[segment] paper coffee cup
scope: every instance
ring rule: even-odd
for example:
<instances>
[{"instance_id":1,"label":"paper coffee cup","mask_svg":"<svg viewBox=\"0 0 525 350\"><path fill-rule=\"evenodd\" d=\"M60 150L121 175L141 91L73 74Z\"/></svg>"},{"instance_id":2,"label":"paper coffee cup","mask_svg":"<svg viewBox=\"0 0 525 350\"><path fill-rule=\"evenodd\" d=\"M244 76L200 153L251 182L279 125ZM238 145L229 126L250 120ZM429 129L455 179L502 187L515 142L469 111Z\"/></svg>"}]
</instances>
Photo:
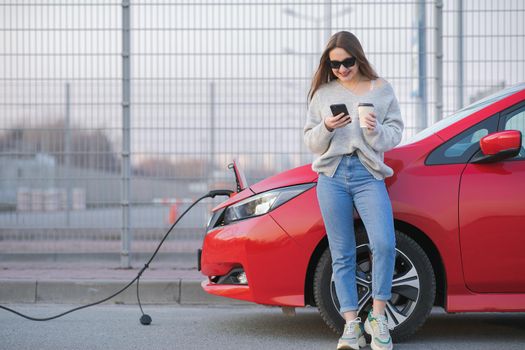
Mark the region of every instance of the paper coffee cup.
<instances>
[{"instance_id":1,"label":"paper coffee cup","mask_svg":"<svg viewBox=\"0 0 525 350\"><path fill-rule=\"evenodd\" d=\"M363 128L367 128L367 126L365 122L365 116L374 111L374 105L371 103L359 103L358 106L358 110L360 127Z\"/></svg>"}]
</instances>

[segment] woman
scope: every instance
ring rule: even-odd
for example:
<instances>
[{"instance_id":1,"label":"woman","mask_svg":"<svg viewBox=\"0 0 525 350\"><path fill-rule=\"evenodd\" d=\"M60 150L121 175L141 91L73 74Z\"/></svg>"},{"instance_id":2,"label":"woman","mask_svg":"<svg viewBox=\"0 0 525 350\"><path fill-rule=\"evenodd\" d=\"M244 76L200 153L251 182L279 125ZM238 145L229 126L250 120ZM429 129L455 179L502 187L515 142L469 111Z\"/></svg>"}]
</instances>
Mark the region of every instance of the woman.
<instances>
[{"instance_id":1,"label":"woman","mask_svg":"<svg viewBox=\"0 0 525 350\"><path fill-rule=\"evenodd\" d=\"M371 349L393 349L385 314L386 303L391 297L391 288L395 257L395 239L392 209L383 179L393 175L393 170L384 163L383 153L395 147L401 141L403 124L397 99L390 83L379 77L368 61L357 37L349 32L341 31L331 37L321 57L319 66L311 84L307 122L304 128L305 145L317 156L311 168L318 173L317 195L329 242L336 290L340 306L340 312L346 321L344 331L336 349L356 349L366 346L363 330L372 335ZM359 213L368 235L372 254L372 286L373 307L363 325L357 316L358 304L356 280L356 251L353 215L354 204ZM373 112L362 113L362 128L359 121L358 103L373 103ZM350 115L339 114L332 117L331 104L345 104Z\"/></svg>"}]
</instances>

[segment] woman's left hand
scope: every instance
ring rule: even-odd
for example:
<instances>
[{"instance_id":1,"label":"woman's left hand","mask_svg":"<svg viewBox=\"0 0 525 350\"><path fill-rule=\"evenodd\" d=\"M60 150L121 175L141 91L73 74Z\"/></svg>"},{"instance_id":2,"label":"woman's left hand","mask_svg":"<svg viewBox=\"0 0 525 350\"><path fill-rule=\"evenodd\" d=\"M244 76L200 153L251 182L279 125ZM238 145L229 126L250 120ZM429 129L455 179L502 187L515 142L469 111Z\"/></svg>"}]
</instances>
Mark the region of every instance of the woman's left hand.
<instances>
[{"instance_id":1,"label":"woman's left hand","mask_svg":"<svg viewBox=\"0 0 525 350\"><path fill-rule=\"evenodd\" d=\"M376 127L377 124L376 115L372 112L365 116L364 120L368 131L374 131Z\"/></svg>"}]
</instances>

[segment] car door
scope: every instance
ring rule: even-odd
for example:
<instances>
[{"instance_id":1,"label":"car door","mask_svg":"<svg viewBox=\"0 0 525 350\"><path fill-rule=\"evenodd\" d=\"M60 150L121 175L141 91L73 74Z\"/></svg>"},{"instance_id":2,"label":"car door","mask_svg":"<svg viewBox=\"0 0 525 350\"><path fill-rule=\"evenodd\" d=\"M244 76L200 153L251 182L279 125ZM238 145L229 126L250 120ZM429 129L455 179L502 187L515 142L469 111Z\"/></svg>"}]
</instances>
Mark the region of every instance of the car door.
<instances>
[{"instance_id":1,"label":"car door","mask_svg":"<svg viewBox=\"0 0 525 350\"><path fill-rule=\"evenodd\" d=\"M460 240L464 275L467 287L474 292L485 293L518 293L525 292L525 226L525 150L523 138L525 134L525 102L500 113L498 130L519 130L522 134L522 147L519 156L494 163L480 164L468 163L462 175L460 185L459 208Z\"/></svg>"}]
</instances>

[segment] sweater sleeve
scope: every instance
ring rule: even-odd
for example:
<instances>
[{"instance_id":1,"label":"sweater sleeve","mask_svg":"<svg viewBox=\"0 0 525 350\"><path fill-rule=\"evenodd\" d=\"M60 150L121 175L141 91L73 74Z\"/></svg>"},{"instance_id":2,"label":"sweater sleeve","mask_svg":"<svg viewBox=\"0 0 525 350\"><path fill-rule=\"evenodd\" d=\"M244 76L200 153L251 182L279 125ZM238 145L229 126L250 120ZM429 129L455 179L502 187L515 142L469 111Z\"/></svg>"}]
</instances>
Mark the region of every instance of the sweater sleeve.
<instances>
[{"instance_id":1,"label":"sweater sleeve","mask_svg":"<svg viewBox=\"0 0 525 350\"><path fill-rule=\"evenodd\" d=\"M311 152L318 154L323 154L329 148L330 142L334 134L326 128L323 117L322 118L318 94L317 92L313 97L309 104L306 121L303 131L304 135L304 142Z\"/></svg>"},{"instance_id":2,"label":"sweater sleeve","mask_svg":"<svg viewBox=\"0 0 525 350\"><path fill-rule=\"evenodd\" d=\"M369 130L365 130L364 137L368 144L377 152L385 152L390 150L400 143L404 126L401 116L400 108L396 97L393 91L393 89L389 88L393 96L386 113L383 124L377 123L375 130L371 131Z\"/></svg>"}]
</instances>

